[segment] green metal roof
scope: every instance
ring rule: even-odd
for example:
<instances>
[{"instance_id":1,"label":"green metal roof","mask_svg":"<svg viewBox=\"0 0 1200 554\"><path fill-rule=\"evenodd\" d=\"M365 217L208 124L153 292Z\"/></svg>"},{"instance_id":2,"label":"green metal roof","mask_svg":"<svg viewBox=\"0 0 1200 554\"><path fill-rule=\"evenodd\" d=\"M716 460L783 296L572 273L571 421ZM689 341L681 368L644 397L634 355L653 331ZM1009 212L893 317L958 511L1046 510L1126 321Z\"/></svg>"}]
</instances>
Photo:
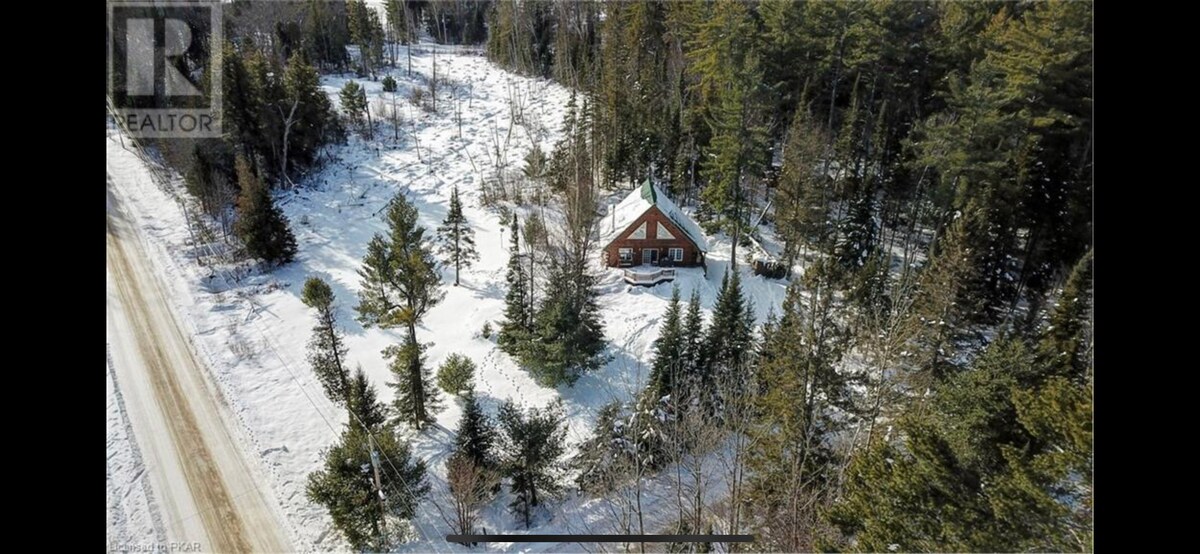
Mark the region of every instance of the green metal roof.
<instances>
[{"instance_id":1,"label":"green metal roof","mask_svg":"<svg viewBox=\"0 0 1200 554\"><path fill-rule=\"evenodd\" d=\"M641 197L651 204L656 204L657 202L655 190L649 178L642 184Z\"/></svg>"}]
</instances>

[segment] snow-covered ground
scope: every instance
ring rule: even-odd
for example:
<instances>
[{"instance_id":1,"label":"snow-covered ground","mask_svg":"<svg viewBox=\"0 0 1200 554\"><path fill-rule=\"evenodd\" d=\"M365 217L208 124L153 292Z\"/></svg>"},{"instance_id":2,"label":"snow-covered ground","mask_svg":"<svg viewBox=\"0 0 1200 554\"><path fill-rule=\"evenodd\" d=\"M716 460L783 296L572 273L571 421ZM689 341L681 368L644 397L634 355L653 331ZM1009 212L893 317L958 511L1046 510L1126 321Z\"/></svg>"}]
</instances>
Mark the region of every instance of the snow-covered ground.
<instances>
[{"instance_id":1,"label":"snow-covered ground","mask_svg":"<svg viewBox=\"0 0 1200 554\"><path fill-rule=\"evenodd\" d=\"M174 306L243 428L246 452L258 453L299 551L344 549L322 507L309 503L304 494L307 475L321 466L321 450L335 441L346 415L324 397L304 358L314 318L298 297L305 278L316 275L328 281L335 291L352 364L360 364L376 385L382 401L391 401L390 375L380 351L401 340L399 330L365 329L352 318L360 283L356 273L370 236L385 229L380 214L394 193L402 191L421 213L421 223L432 233L446 213L453 184L459 186L467 219L474 225L480 260L462 273L462 286L454 287L452 270L444 270L446 297L422 320L418 338L429 343L428 364L436 368L449 353L466 354L478 363L477 386L489 414L508 398L526 405L542 405L561 398L567 413L569 451L588 435L597 410L608 401L629 399L645 382L651 346L671 294L671 284L642 288L626 286L617 270L600 268L600 301L611 362L568 387L543 388L479 332L486 321L496 328L502 316L509 237L499 214L480 205L480 177L487 173L496 133L506 134L510 118L510 90L526 97L525 116L545 133L513 129L506 155L515 169L538 135L547 153L554 147L569 91L551 82L512 75L487 62L483 56L425 44L413 54L414 76L395 70L407 130L416 135L393 143L391 127L383 126L374 142L354 138L331 151L336 160L277 198L300 244L295 263L231 283L226 274L196 263L183 214L170 195L154 185L141 161L111 134L106 146L115 184L129 200L125 208L138 223L173 295ZM435 425L422 434L409 434L416 454L428 462L434 497L449 514L444 474L460 407L449 398ZM530 533L614 532L611 514L600 501L571 494L559 501ZM676 282L684 298L698 289L705 311L711 310L729 260L729 241L710 235L707 277L701 269L680 269ZM430 50L436 48L438 73L462 84L461 139L452 103L440 99L437 115L407 105L407 88L422 83L432 70ZM452 531L437 509L426 503L416 518L414 551L459 551L441 538ZM754 276L740 263L743 285L760 319L782 303L786 283ZM501 495L484 512L480 524L490 532L522 532L506 510L507 495ZM114 513L113 487L130 489L135 469L113 477L113 452L128 440L113 431L113 396L110 383L110 513ZM662 500L673 515L675 496L665 478L648 484L647 507ZM348 78L324 77L323 84L337 106L337 92ZM150 515L139 515L128 532L151 535ZM364 82L373 105L377 98L391 99L378 82ZM579 549L568 545L538 545L533 550Z\"/></svg>"},{"instance_id":2,"label":"snow-covered ground","mask_svg":"<svg viewBox=\"0 0 1200 554\"><path fill-rule=\"evenodd\" d=\"M163 523L155 503L140 450L131 432L130 423L121 393L117 387L110 356L106 371L106 478L107 514L106 535L109 551L125 546L163 544L167 541Z\"/></svg>"}]
</instances>

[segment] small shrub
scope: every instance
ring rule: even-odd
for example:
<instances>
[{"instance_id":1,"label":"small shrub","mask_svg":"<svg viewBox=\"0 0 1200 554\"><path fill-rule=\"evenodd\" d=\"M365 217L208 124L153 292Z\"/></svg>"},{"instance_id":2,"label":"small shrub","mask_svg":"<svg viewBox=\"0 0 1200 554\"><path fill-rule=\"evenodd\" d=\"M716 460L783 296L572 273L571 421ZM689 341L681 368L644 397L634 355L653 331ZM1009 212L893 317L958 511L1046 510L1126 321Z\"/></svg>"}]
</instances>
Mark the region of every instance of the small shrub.
<instances>
[{"instance_id":1,"label":"small shrub","mask_svg":"<svg viewBox=\"0 0 1200 554\"><path fill-rule=\"evenodd\" d=\"M437 378L439 386L448 393L458 395L470 389L476 367L471 359L459 354L452 354L443 361L437 372Z\"/></svg>"},{"instance_id":2,"label":"small shrub","mask_svg":"<svg viewBox=\"0 0 1200 554\"><path fill-rule=\"evenodd\" d=\"M484 339L488 340L492 337L493 330L489 320L488 322L485 322L481 331L481 335Z\"/></svg>"},{"instance_id":3,"label":"small shrub","mask_svg":"<svg viewBox=\"0 0 1200 554\"><path fill-rule=\"evenodd\" d=\"M388 75L383 79L382 83L383 87L383 91L388 92L396 92L398 87L397 82L392 76Z\"/></svg>"}]
</instances>

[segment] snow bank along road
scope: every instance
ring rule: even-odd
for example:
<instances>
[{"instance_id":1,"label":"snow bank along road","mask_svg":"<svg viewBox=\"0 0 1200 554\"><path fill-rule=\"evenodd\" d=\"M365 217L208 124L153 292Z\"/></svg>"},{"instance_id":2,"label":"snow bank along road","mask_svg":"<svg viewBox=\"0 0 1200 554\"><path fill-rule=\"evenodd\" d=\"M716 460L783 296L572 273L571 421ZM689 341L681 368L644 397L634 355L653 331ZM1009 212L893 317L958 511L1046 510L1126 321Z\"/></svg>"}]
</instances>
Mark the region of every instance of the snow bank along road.
<instances>
[{"instance_id":1,"label":"snow bank along road","mask_svg":"<svg viewBox=\"0 0 1200 554\"><path fill-rule=\"evenodd\" d=\"M168 540L182 550L213 552L277 552L291 550L266 493L261 490L222 417L219 395L209 384L171 310L132 225L120 209L110 176L108 186L106 284L108 333L117 379L127 406L135 436L142 449L153 490L163 512ZM145 549L145 545L111 545L120 548ZM154 545L166 549L172 545Z\"/></svg>"}]
</instances>

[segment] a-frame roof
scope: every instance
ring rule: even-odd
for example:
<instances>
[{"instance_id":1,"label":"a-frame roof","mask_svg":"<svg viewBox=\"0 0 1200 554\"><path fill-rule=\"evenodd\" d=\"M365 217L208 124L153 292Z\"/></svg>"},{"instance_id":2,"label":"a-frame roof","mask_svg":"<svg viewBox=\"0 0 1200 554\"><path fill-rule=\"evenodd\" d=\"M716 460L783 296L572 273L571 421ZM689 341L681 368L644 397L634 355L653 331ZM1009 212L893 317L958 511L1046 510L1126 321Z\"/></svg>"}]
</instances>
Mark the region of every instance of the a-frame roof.
<instances>
[{"instance_id":1,"label":"a-frame roof","mask_svg":"<svg viewBox=\"0 0 1200 554\"><path fill-rule=\"evenodd\" d=\"M619 237L648 210L652 207L656 207L670 220L687 235L688 239L693 242L700 251L708 252L707 243L699 226L665 195L650 180L646 180L642 185L634 189L601 220L600 242L606 246Z\"/></svg>"}]
</instances>

